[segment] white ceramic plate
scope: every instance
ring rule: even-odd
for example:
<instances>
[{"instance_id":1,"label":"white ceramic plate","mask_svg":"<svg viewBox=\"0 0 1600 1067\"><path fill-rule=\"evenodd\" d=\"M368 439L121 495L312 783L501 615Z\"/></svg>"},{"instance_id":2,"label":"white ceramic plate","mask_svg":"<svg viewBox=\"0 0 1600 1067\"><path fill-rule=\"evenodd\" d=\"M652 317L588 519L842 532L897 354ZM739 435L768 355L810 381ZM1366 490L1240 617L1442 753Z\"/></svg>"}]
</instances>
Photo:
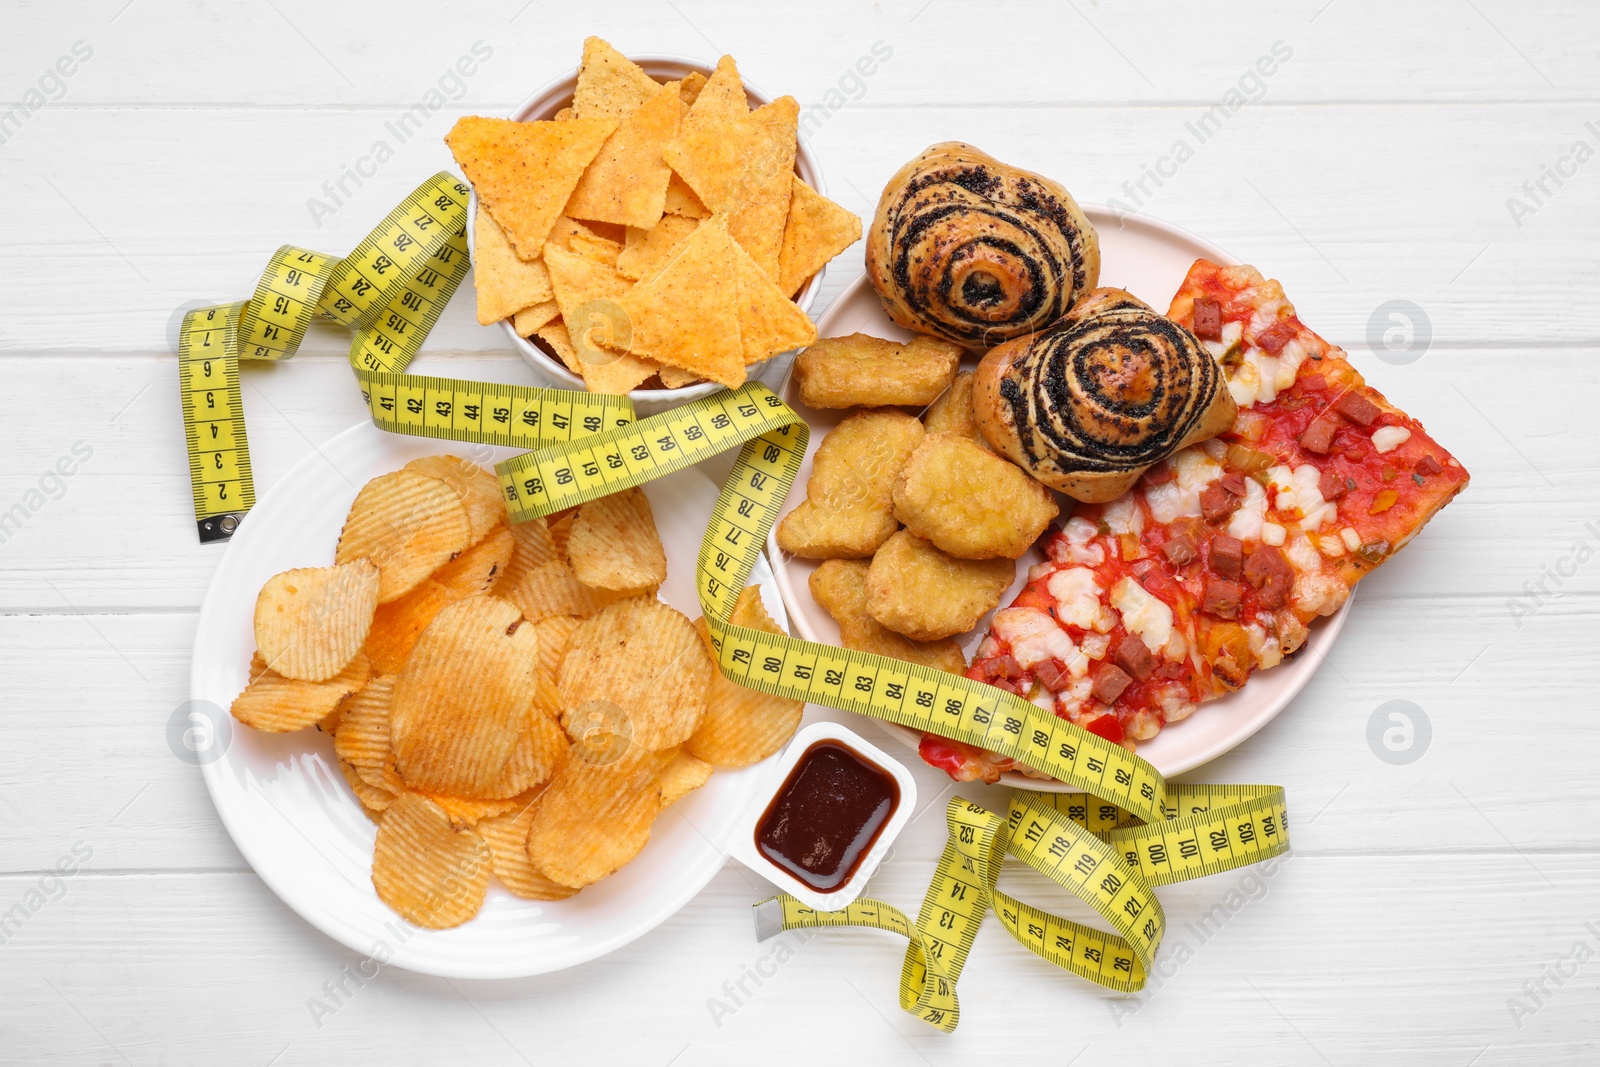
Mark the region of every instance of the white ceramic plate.
<instances>
[{"instance_id":1,"label":"white ceramic plate","mask_svg":"<svg viewBox=\"0 0 1600 1067\"><path fill-rule=\"evenodd\" d=\"M1349 600L1339 613L1313 623L1307 645L1299 654L1276 668L1256 673L1241 691L1204 705L1188 719L1164 728L1153 741L1142 743L1137 751L1167 777L1192 769L1232 749L1263 727L1307 684L1330 649L1349 611ZM1177 227L1144 218L1117 221L1108 209L1084 205L1098 231L1103 261L1099 284L1123 288L1163 312L1196 258L1227 264L1238 262L1224 251ZM808 639L838 645L837 623L811 599L807 584L816 562L786 557L769 535L768 551L796 633ZM845 290L818 323L820 337L862 333L907 341L913 336L890 321L864 274ZM786 402L805 414L812 429L808 452L782 515L800 504L816 448L825 434L839 423L843 413L811 410L801 403L791 377L781 391ZM1027 568L1044 557L1034 549L1019 561L1017 578L1000 603L1008 605L1024 585ZM1012 786L1047 791L1066 791L1066 787L1010 773L1001 779ZM909 729L881 722L881 726L910 747L915 748L920 736ZM962 642L969 659L988 627L989 615ZM1071 502L1063 497L1063 519Z\"/></svg>"},{"instance_id":2,"label":"white ceramic plate","mask_svg":"<svg viewBox=\"0 0 1600 1067\"><path fill-rule=\"evenodd\" d=\"M412 927L379 900L370 881L376 827L362 812L339 770L329 737L313 729L287 734L260 733L235 723L222 755L203 765L205 781L224 824L255 872L297 913L331 937L363 955L386 951L400 967L446 977L501 978L550 972L596 958L633 940L674 914L706 885L725 862L724 841L736 821L755 800L769 764L715 773L707 784L661 815L646 849L623 870L565 901L546 903L518 899L493 880L480 915L457 929L435 931ZM202 607L192 663L191 697L226 709L243 686L254 642L252 620L257 591L269 576L290 567L328 565L348 507L365 481L419 456L449 451L488 465L515 451L388 434L365 422L336 437L289 472L254 508L226 550ZM694 467L645 485L670 566L660 597L693 619L699 615L693 576L701 538L719 489ZM781 622L782 603L764 559L752 576Z\"/></svg>"}]
</instances>

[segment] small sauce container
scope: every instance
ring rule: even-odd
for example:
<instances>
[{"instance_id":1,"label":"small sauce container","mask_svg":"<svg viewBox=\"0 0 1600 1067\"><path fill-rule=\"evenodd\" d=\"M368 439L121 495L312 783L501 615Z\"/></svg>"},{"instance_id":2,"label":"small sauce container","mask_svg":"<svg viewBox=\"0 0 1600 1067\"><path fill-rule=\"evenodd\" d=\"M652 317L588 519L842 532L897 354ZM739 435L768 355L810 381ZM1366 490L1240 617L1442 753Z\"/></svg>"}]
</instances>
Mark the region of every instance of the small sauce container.
<instances>
[{"instance_id":1,"label":"small sauce container","mask_svg":"<svg viewBox=\"0 0 1600 1067\"><path fill-rule=\"evenodd\" d=\"M799 731L776 763L749 816L740 822L730 843L730 854L783 890L816 910L838 910L857 898L914 811L916 796L915 780L904 766L842 725L830 722L816 722Z\"/></svg>"}]
</instances>

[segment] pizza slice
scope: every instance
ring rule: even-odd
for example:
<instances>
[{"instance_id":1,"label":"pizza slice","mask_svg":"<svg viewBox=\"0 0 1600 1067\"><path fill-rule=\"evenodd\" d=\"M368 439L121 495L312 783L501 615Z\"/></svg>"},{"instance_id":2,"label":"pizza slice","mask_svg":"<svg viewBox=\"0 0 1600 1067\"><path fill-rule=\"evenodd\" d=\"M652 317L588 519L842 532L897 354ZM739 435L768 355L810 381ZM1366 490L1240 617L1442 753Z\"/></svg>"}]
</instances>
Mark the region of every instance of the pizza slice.
<instances>
[{"instance_id":1,"label":"pizza slice","mask_svg":"<svg viewBox=\"0 0 1600 1067\"><path fill-rule=\"evenodd\" d=\"M1230 431L1154 465L1131 492L1107 504L1077 505L1070 520L1046 544L1048 559L1030 570L1028 585L1010 606L997 613L966 674L1008 689L1094 732L1133 748L1204 703L1243 685L1253 670L1271 668L1304 646L1312 620L1339 610L1355 583L1405 545L1468 481L1467 471L1419 425L1366 384L1342 351L1303 326L1280 286L1249 266L1223 267L1201 260L1194 264L1171 306L1170 317L1190 327L1224 367L1239 413ZM921 745L924 759L960 780L996 780L1012 761L930 736Z\"/></svg>"}]
</instances>

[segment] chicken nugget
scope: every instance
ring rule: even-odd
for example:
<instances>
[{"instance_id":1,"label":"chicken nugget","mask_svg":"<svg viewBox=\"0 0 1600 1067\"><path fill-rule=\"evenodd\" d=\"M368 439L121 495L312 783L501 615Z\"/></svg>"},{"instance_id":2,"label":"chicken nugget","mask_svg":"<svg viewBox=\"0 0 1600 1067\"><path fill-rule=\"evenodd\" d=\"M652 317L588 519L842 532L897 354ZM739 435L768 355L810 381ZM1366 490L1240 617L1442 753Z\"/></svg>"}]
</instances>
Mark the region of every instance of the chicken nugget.
<instances>
[{"instance_id":1,"label":"chicken nugget","mask_svg":"<svg viewBox=\"0 0 1600 1067\"><path fill-rule=\"evenodd\" d=\"M807 485L807 499L781 521L776 534L780 548L794 556L814 559L867 558L899 528L893 514L892 486L904 462L923 438L922 424L914 417L891 409L861 411L850 415L825 437L816 452Z\"/></svg>"},{"instance_id":2,"label":"chicken nugget","mask_svg":"<svg viewBox=\"0 0 1600 1067\"><path fill-rule=\"evenodd\" d=\"M927 410L922 417L926 433L951 433L970 438L987 449L989 445L978 429L973 404L973 390L974 372L965 371L958 374L950 386Z\"/></svg>"},{"instance_id":3,"label":"chicken nugget","mask_svg":"<svg viewBox=\"0 0 1600 1067\"><path fill-rule=\"evenodd\" d=\"M933 402L952 385L963 350L950 342L922 336L906 344L858 333L844 337L826 338L813 343L796 358L794 372L803 402L814 408L836 409L857 406L900 405L922 407Z\"/></svg>"},{"instance_id":4,"label":"chicken nugget","mask_svg":"<svg viewBox=\"0 0 1600 1067\"><path fill-rule=\"evenodd\" d=\"M878 623L915 641L934 641L970 630L985 613L995 608L1016 575L1016 565L1009 559L973 560L959 559L942 552L927 540L903 530L892 536L875 554L866 578L867 611Z\"/></svg>"},{"instance_id":5,"label":"chicken nugget","mask_svg":"<svg viewBox=\"0 0 1600 1067\"><path fill-rule=\"evenodd\" d=\"M928 539L947 554L968 560L1019 559L1060 512L1053 493L1016 465L962 436L949 433L929 433L901 468L893 490L894 517L916 536Z\"/></svg>"},{"instance_id":6,"label":"chicken nugget","mask_svg":"<svg viewBox=\"0 0 1600 1067\"><path fill-rule=\"evenodd\" d=\"M965 673L966 662L960 647L949 639L924 643L913 641L882 626L867 611L867 587L868 563L856 560L831 560L820 565L809 578L809 588L816 603L827 611L839 625L841 645L846 648L890 657L956 674Z\"/></svg>"}]
</instances>

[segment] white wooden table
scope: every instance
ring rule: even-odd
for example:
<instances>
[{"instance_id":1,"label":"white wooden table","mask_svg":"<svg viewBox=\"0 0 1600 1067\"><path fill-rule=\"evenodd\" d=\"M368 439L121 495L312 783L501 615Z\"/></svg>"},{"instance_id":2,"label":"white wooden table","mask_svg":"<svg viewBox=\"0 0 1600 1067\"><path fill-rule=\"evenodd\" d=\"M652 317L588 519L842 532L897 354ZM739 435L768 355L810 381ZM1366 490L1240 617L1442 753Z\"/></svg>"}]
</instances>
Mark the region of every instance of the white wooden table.
<instances>
[{"instance_id":1,"label":"white wooden table","mask_svg":"<svg viewBox=\"0 0 1600 1067\"><path fill-rule=\"evenodd\" d=\"M1046 1063L1541 1064L1595 1062L1600 1021L1600 717L1594 647L1600 636L1600 364L1600 195L1600 10L1575 0L1293 0L1208 4L845 2L758 9L739 0L659 0L601 5L512 0L447 15L442 4L186 3L98 0L0 6L0 94L24 107L0 114L0 365L6 399L0 477L0 913L24 913L0 935L0 1062L88 1064L974 1062ZM675 919L616 954L566 974L500 983L451 982L386 968L319 1020L310 1006L359 959L298 919L251 872L219 823L196 770L169 752L165 726L185 693L197 609L221 549L196 545L178 417L169 317L184 302L241 298L280 242L342 253L421 178L451 163L440 139L459 113L500 114L574 61L588 32L630 51L735 56L751 83L816 106L809 134L836 200L867 216L887 175L928 143L957 137L1063 180L1083 201L1120 201L1203 234L1283 280L1305 320L1347 348L1365 375L1463 458L1474 481L1415 544L1363 586L1344 636L1313 683L1271 727L1203 771L1204 780L1285 784L1297 843L1288 862L1164 889L1170 931L1157 979L1142 996L1117 997L1046 966L991 926L981 934L962 985L963 1023L953 1037L934 1033L897 1009L898 944L865 931L755 944L748 908L766 889L731 866ZM335 329L318 329L296 360L244 372L257 486L264 490L319 443L363 417ZM478 327L462 295L430 339L418 370L534 383L497 329ZM875 894L914 910L944 835L935 816L915 824L873 886ZM1390 700L1432 728L1397 765L1368 743L1368 720ZM820 309L860 268L859 246L835 262ZM468 79L447 75L478 41L493 52ZM390 126L414 104L421 129L402 143ZM1025 897L1058 904L1062 896L1008 873ZM877 43L892 54L867 78L855 69ZM47 873L76 853L79 873L60 881ZM345 167L369 172L333 201ZM948 784L919 768L925 798Z\"/></svg>"}]
</instances>

